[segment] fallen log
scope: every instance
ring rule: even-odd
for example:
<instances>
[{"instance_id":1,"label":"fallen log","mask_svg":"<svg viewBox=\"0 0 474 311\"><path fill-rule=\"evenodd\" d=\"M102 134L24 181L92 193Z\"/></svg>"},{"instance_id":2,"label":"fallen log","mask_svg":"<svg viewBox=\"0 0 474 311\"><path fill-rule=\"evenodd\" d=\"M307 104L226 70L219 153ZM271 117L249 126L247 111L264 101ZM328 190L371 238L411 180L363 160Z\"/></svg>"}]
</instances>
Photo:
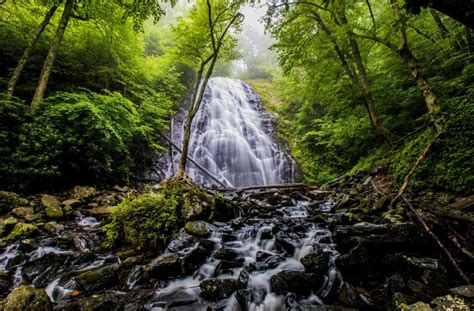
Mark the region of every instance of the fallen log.
<instances>
[{"instance_id":1,"label":"fallen log","mask_svg":"<svg viewBox=\"0 0 474 311\"><path fill-rule=\"evenodd\" d=\"M423 229L434 241L438 246L444 253L452 265L459 275L467 284L471 284L469 279L462 270L450 252L436 235L429 227L423 219L418 213L412 205L406 198L405 196L401 196L402 200L404 201L415 218L421 225Z\"/></svg>"},{"instance_id":2,"label":"fallen log","mask_svg":"<svg viewBox=\"0 0 474 311\"><path fill-rule=\"evenodd\" d=\"M308 188L307 184L301 183L291 183L287 184L283 184L265 185L258 185L245 187L241 187L234 190L237 192L240 192L252 190L269 189L276 189L295 188Z\"/></svg>"}]
</instances>

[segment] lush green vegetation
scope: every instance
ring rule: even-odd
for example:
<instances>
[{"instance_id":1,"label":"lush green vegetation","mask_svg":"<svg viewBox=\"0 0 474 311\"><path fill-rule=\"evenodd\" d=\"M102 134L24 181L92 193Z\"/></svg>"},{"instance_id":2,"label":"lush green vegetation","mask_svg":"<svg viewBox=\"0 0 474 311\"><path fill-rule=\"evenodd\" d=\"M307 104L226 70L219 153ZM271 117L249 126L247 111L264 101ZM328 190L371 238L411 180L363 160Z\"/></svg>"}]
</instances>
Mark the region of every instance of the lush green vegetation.
<instances>
[{"instance_id":1,"label":"lush green vegetation","mask_svg":"<svg viewBox=\"0 0 474 311\"><path fill-rule=\"evenodd\" d=\"M272 6L268 16L268 27L276 41L273 46L282 70L273 72L273 91L268 83L258 80L252 83L279 116L280 134L290 142L292 153L299 163L308 181L324 183L340 175L383 168L399 185L410 170L424 147L438 131L444 131L416 172L413 184L419 188L432 188L443 191L458 192L468 191L473 182L472 140L474 135L473 122L473 82L474 72L472 30L444 15L432 10L423 10L417 16L403 10L403 1L345 1L330 1L323 7L316 2L292 4L289 10L283 5ZM367 109L369 103L380 124L373 123ZM435 95L434 108L426 95L428 91ZM389 135L385 135L378 127L387 129ZM409 50L412 60L405 54ZM415 65L417 76L412 72ZM442 112L437 116L436 108Z\"/></svg>"},{"instance_id":2,"label":"lush green vegetation","mask_svg":"<svg viewBox=\"0 0 474 311\"><path fill-rule=\"evenodd\" d=\"M466 192L473 182L472 169L473 109L472 100L474 74L472 29L461 23L463 16L448 16L432 8L423 8L415 1L399 1L298 1L285 5L269 3L266 16L267 28L274 40L270 54L265 47L271 44L269 37L255 32L245 36L235 36L241 22L240 7L229 1L199 1L193 6L176 7L155 1L107 2L38 0L34 1L3 1L0 8L0 89L5 90L0 96L0 188L24 191L65 188L80 183L104 186L137 180L162 150L160 133L168 129L170 119L190 92L196 94L192 106L199 108L201 84L196 82L209 75L231 75L230 62L241 55L248 69L237 76L251 80L257 90L266 100L269 108L278 115L278 131L287 141L307 180L322 184L340 175L377 170L392 176L398 186L423 149L436 135L441 134L417 170L412 186L455 192ZM167 9L166 21L160 20Z\"/></svg>"}]
</instances>

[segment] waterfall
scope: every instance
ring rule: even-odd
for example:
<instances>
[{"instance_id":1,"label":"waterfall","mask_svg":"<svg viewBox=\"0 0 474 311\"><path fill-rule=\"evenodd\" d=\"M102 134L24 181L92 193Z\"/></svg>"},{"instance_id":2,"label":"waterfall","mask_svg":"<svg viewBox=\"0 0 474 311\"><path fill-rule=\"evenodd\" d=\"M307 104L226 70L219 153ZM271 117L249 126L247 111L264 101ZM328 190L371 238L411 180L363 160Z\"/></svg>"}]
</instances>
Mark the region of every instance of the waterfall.
<instances>
[{"instance_id":1,"label":"waterfall","mask_svg":"<svg viewBox=\"0 0 474 311\"><path fill-rule=\"evenodd\" d=\"M228 186L233 187L274 184L292 182L294 178L295 163L286 151L274 139L273 131L272 116L267 112L262 111L259 106L261 98L243 81L227 78L216 77L209 80L201 107L193 122L189 153L192 158ZM212 180L199 169L192 164L188 162L187 173L194 181L203 184L213 184ZM182 125L178 131L182 132ZM177 138L182 139L179 133ZM179 159L179 154L175 159Z\"/></svg>"}]
</instances>

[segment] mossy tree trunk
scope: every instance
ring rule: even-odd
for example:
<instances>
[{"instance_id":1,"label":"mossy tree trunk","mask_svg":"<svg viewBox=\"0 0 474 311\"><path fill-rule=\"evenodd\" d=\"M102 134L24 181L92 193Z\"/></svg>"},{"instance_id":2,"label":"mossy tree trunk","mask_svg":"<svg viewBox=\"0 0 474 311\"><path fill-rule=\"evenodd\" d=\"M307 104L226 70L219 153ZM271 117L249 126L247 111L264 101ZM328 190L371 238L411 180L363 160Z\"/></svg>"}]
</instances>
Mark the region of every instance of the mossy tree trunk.
<instances>
[{"instance_id":1,"label":"mossy tree trunk","mask_svg":"<svg viewBox=\"0 0 474 311\"><path fill-rule=\"evenodd\" d=\"M43 65L33 99L30 106L30 112L35 113L43 100L50 74L58 52L68 24L72 16L74 4L74 0L66 0L63 12L54 37L52 42L47 56Z\"/></svg>"},{"instance_id":2,"label":"mossy tree trunk","mask_svg":"<svg viewBox=\"0 0 474 311\"><path fill-rule=\"evenodd\" d=\"M54 4L45 15L43 20L38 26L35 30L28 45L24 51L20 59L7 84L6 97L7 101L11 99L13 95L23 69L28 61L31 53L39 39L41 35L44 31L58 8L58 4Z\"/></svg>"}]
</instances>

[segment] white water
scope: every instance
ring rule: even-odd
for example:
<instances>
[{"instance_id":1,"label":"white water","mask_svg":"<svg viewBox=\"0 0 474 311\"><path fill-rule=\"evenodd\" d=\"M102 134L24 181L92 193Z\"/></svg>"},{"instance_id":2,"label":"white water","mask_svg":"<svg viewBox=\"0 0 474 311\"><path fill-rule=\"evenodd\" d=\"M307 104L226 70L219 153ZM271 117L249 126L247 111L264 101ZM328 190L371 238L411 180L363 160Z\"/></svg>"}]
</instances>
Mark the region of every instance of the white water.
<instances>
[{"instance_id":1,"label":"white water","mask_svg":"<svg viewBox=\"0 0 474 311\"><path fill-rule=\"evenodd\" d=\"M313 224L306 223L309 230L297 244L292 256L285 257L275 244L274 234L262 240L262 234L275 226L270 219L268 222L251 225L246 225L232 232L238 235L235 241L223 242L221 229L216 227L210 239L217 243L218 247L224 247L238 252L244 256L246 266L258 263L257 253L262 252L272 255L280 256L280 259L276 265L267 269L258 269L248 274L249 278L246 288L253 294L246 307L248 311L286 310L284 296L279 296L271 291L270 278L281 271L288 270L304 271L304 267L299 260L303 257L314 252L326 252L330 254L330 266L324 278L325 282L320 290L301 301L312 302L317 305L322 304L322 300L329 292L333 286L337 276L337 272L334 266L334 259L338 253L335 249L335 244L319 241L332 235L329 230ZM192 276L171 280L166 287L158 289L149 303L145 305L145 309L155 311L166 310L166 305L170 300L170 295L174 293L182 293L201 302L203 306L207 305L200 296L199 284L202 280L214 277L220 261L211 256ZM305 205L297 201L294 206L278 209L289 219L300 219L303 224L308 212ZM237 301L234 294L224 300L226 306L224 310L229 311L242 309ZM217 278L238 278L243 269L239 267L223 273Z\"/></svg>"},{"instance_id":2,"label":"white water","mask_svg":"<svg viewBox=\"0 0 474 311\"><path fill-rule=\"evenodd\" d=\"M264 113L260 110L259 103L260 99L247 84L239 80L216 77L209 80L205 96L200 109L193 122L189 153L192 158L224 183L231 187L235 187L284 183L293 181L295 167L294 162L284 149L279 146L272 137L269 113ZM194 181L204 184L210 184L214 183L206 175L190 163L188 167L188 175L192 177Z\"/></svg>"}]
</instances>

